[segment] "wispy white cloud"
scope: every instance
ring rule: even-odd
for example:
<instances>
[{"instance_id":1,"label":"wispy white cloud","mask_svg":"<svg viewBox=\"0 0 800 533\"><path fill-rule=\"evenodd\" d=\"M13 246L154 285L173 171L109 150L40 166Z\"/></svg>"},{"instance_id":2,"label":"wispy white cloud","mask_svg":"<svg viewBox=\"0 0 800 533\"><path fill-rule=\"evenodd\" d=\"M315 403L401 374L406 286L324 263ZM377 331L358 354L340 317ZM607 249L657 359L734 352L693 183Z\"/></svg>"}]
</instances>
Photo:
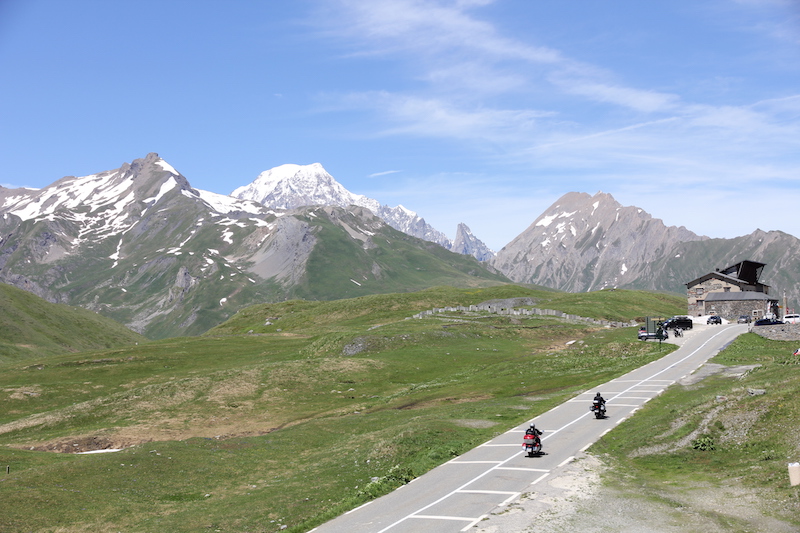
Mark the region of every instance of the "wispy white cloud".
<instances>
[{"instance_id":1,"label":"wispy white cloud","mask_svg":"<svg viewBox=\"0 0 800 533\"><path fill-rule=\"evenodd\" d=\"M523 74L517 71L496 68L486 62L470 61L459 62L433 66L421 75L421 79L428 82L440 92L447 93L467 93L472 95L470 99L474 99L478 94L482 96L522 92L530 88L530 80Z\"/></svg>"},{"instance_id":2,"label":"wispy white cloud","mask_svg":"<svg viewBox=\"0 0 800 533\"><path fill-rule=\"evenodd\" d=\"M374 173L368 175L369 178L380 177L393 174L399 173L402 171L396 170L388 170L390 171L385 171Z\"/></svg>"},{"instance_id":3,"label":"wispy white cloud","mask_svg":"<svg viewBox=\"0 0 800 533\"><path fill-rule=\"evenodd\" d=\"M469 15L471 8L481 7L494 3L493 1L441 2L426 0L391 0L385 1L341 0L329 3L325 16L327 31L363 45L362 53L395 53L401 50L412 51L417 55L417 59L434 58L450 52L462 53L466 51L504 58L516 58L534 62L547 63L559 62L562 58L559 52L544 46L533 46L503 37L491 23ZM331 25L331 19L340 23Z\"/></svg>"},{"instance_id":4,"label":"wispy white cloud","mask_svg":"<svg viewBox=\"0 0 800 533\"><path fill-rule=\"evenodd\" d=\"M583 97L586 101L599 102L647 113L671 111L679 102L678 96L652 90L627 87L610 79L614 75L602 68L571 59L552 47L536 46L507 37L489 22L472 16L471 7L488 5L492 2L456 2L452 3L406 0L375 2L346 0L337 5L339 37L347 39L361 51L406 57L417 71L417 79L427 82L427 86L401 91L386 91L341 95L351 105L359 101L374 111L383 111L384 119L396 121L394 127L383 128L383 133L441 136L448 135L463 139L481 138L502 128L506 139L528 135L533 119L558 114L554 109L519 108L513 109L499 105L488 96L523 96L532 90L560 93L563 97Z\"/></svg>"},{"instance_id":5,"label":"wispy white cloud","mask_svg":"<svg viewBox=\"0 0 800 533\"><path fill-rule=\"evenodd\" d=\"M680 100L676 95L661 93L654 91L614 85L594 80L576 79L563 76L559 74L555 74L549 78L564 91L571 94L583 96L591 100L608 103L646 113L661 112L674 110Z\"/></svg>"},{"instance_id":6,"label":"wispy white cloud","mask_svg":"<svg viewBox=\"0 0 800 533\"><path fill-rule=\"evenodd\" d=\"M800 160L800 123L782 119L796 103L797 97L771 102L739 107L696 105L683 107L667 118L635 123L616 128L594 131L587 134L550 131L543 142L531 146L526 155L545 167L562 169L591 168L596 175L613 176L615 182L637 182L648 176L661 183L690 183L730 187L746 187L761 179L800 180L796 170Z\"/></svg>"},{"instance_id":7,"label":"wispy white cloud","mask_svg":"<svg viewBox=\"0 0 800 533\"><path fill-rule=\"evenodd\" d=\"M464 105L439 97L426 97L382 91L349 94L339 100L339 109L350 108L368 109L383 117L385 126L375 135L408 135L468 140L483 140L489 142L511 141L521 133L535 127L537 119L551 115L551 113L527 109L516 110L512 109L483 108L478 104L469 109Z\"/></svg>"}]
</instances>

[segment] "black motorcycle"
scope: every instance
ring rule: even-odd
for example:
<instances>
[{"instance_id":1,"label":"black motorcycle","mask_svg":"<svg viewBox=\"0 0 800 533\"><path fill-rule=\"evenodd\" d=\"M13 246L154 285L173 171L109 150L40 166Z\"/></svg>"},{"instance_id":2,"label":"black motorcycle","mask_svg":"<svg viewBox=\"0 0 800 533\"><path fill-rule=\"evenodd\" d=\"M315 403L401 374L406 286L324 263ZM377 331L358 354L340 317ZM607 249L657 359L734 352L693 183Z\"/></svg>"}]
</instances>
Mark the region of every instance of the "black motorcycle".
<instances>
[{"instance_id":1,"label":"black motorcycle","mask_svg":"<svg viewBox=\"0 0 800 533\"><path fill-rule=\"evenodd\" d=\"M605 418L606 408L604 403L594 399L590 407L590 411L594 412L596 420L597 419Z\"/></svg>"}]
</instances>

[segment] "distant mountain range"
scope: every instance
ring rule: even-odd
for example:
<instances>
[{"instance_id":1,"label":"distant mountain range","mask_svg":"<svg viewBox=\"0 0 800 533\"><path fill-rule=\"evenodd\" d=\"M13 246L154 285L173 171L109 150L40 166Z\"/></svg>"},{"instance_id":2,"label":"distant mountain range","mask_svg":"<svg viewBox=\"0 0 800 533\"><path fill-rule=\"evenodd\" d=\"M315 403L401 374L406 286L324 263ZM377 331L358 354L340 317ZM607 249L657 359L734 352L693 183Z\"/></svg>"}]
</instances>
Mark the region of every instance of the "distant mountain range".
<instances>
[{"instance_id":1,"label":"distant mountain range","mask_svg":"<svg viewBox=\"0 0 800 533\"><path fill-rule=\"evenodd\" d=\"M230 197L192 188L188 180L155 153L119 168L84 177L65 177L40 190L0 188L0 281L30 291L50 301L82 306L112 318L151 338L198 334L227 319L243 306L292 298L334 299L368 294L409 291L437 285L474 286L514 281L576 292L616 287L685 293L685 283L713 270L747 259L767 263L764 282L797 303L800 274L797 239L782 232L761 232L734 239L710 239L683 228L669 227L636 207L623 207L607 194L567 193L496 255L461 223L452 241L409 209L382 205L376 200L349 192L319 165L284 165L261 173L251 184L235 189Z\"/></svg>"},{"instance_id":2,"label":"distant mountain range","mask_svg":"<svg viewBox=\"0 0 800 533\"><path fill-rule=\"evenodd\" d=\"M269 207L257 202L193 189L186 178L155 153L119 168L84 177L65 177L40 190L0 188L0 281L27 290L51 302L82 306L112 318L151 338L198 334L223 321L245 305L295 298L332 299L369 294L415 290L436 285L474 286L508 282L506 277L491 271L474 258L450 252L436 244L396 231L364 207L306 206L295 208Z\"/></svg>"}]
</instances>

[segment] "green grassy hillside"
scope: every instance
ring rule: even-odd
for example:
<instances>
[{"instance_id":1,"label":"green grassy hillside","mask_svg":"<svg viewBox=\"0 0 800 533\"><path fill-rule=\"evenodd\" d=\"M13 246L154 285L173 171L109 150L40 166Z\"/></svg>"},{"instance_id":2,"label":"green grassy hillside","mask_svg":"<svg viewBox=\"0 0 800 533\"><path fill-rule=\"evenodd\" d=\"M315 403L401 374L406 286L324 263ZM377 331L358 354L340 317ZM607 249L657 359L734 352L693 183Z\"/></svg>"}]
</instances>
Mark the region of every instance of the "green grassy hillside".
<instances>
[{"instance_id":1,"label":"green grassy hillside","mask_svg":"<svg viewBox=\"0 0 800 533\"><path fill-rule=\"evenodd\" d=\"M568 308L573 314L627 320L642 316L675 314L683 309L683 299L630 291L604 291L594 294L569 295L506 285L481 289L434 288L416 293L371 296L331 302L294 301L248 308L203 337L171 339L92 353L59 355L0 366L0 443L0 500L4 502L0 531L275 531L303 532L323 521L391 489L492 437L549 409L582 390L664 355L672 346L636 341L636 328L606 328L553 318L453 312L417 319L409 318L421 310L517 297L531 298L539 308ZM116 453L79 455L69 452L107 448L126 448Z\"/></svg>"},{"instance_id":2,"label":"green grassy hillside","mask_svg":"<svg viewBox=\"0 0 800 533\"><path fill-rule=\"evenodd\" d=\"M30 293L6 284L0 284L0 363L67 352L75 352L98 349L106 349L146 341L144 337L129 330L120 324L85 309L50 303Z\"/></svg>"},{"instance_id":3,"label":"green grassy hillside","mask_svg":"<svg viewBox=\"0 0 800 533\"><path fill-rule=\"evenodd\" d=\"M380 294L415 291L439 285L462 287L488 286L509 283L508 278L498 273L491 272L473 257L451 252L441 246L400 232L387 225L383 225L374 233L368 246L343 231L342 226L348 223L354 227L359 227L361 219L344 211L335 221L323 216L307 216L306 221L315 227L316 245L308 260L304 279L288 291L291 298L314 300L337 300L369 294Z\"/></svg>"},{"instance_id":4,"label":"green grassy hillside","mask_svg":"<svg viewBox=\"0 0 800 533\"><path fill-rule=\"evenodd\" d=\"M250 333L300 332L338 330L353 327L369 327L389 321L395 321L432 308L475 305L485 301L518 298L530 298L538 308L553 309L589 318L613 321L643 320L647 316L668 316L685 313L685 299L674 295L641 291L607 290L590 293L564 293L541 288L522 287L517 285L501 285L489 288L461 289L447 286L440 286L411 293L381 294L323 302L298 300L252 306L240 311L228 321L208 331L205 335L232 335Z\"/></svg>"}]
</instances>

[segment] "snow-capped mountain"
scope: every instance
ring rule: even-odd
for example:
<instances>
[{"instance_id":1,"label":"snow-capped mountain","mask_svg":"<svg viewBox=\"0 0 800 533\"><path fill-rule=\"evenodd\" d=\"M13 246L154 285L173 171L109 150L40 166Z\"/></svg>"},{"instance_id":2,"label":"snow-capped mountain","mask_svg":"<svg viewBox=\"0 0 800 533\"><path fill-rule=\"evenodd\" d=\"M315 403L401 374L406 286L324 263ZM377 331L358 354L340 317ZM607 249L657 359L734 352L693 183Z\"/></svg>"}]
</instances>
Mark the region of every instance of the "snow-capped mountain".
<instances>
[{"instance_id":1,"label":"snow-capped mountain","mask_svg":"<svg viewBox=\"0 0 800 533\"><path fill-rule=\"evenodd\" d=\"M83 177L66 177L40 190L0 188L0 281L28 290L48 300L93 309L153 338L200 333L219 323L247 304L292 298L329 299L425 287L446 275L469 285L483 279L505 279L482 268L474 259L454 254L430 254L428 244L395 231L366 208L310 207L277 210L257 202L193 189L186 178L155 153L119 168ZM415 268L402 253L429 258L425 269ZM397 286L399 278L412 286Z\"/></svg>"},{"instance_id":2,"label":"snow-capped mountain","mask_svg":"<svg viewBox=\"0 0 800 533\"><path fill-rule=\"evenodd\" d=\"M493 263L496 268L514 280L545 285L578 292L627 285L653 267L653 262L664 258L664 252L683 242L705 239L684 228L668 227L639 208L621 206L611 195L600 192L593 196L572 192L564 195L536 219L527 229L499 251Z\"/></svg>"},{"instance_id":3,"label":"snow-capped mountain","mask_svg":"<svg viewBox=\"0 0 800 533\"><path fill-rule=\"evenodd\" d=\"M338 182L318 163L307 165L285 164L263 172L250 184L237 188L231 193L232 197L251 200L276 208L289 209L313 205L336 205L342 207L357 205L375 211L380 207L380 203L365 196L351 193Z\"/></svg>"},{"instance_id":4,"label":"snow-capped mountain","mask_svg":"<svg viewBox=\"0 0 800 533\"><path fill-rule=\"evenodd\" d=\"M318 163L308 165L285 164L263 172L250 184L235 189L230 195L237 198L252 200L273 208L288 209L313 205L332 205L345 208L351 205L367 208L392 227L402 232L440 245L449 250L466 255L471 255L482 261L493 256L493 252L469 232L469 239L461 239L457 251L453 242L442 232L434 228L416 213L400 205L391 207L369 197L352 193L344 187Z\"/></svg>"},{"instance_id":5,"label":"snow-capped mountain","mask_svg":"<svg viewBox=\"0 0 800 533\"><path fill-rule=\"evenodd\" d=\"M158 201L173 190L220 213L245 212L257 215L264 215L273 211L258 203L191 188L187 180L170 165L156 154L149 154L147 158L124 164L121 168L83 177L65 177L42 189L10 189L0 188L0 197L3 216L17 216L23 221L42 219L55 220L61 217L72 222L80 222L84 227L82 237L126 232L136 225Z\"/></svg>"}]
</instances>

